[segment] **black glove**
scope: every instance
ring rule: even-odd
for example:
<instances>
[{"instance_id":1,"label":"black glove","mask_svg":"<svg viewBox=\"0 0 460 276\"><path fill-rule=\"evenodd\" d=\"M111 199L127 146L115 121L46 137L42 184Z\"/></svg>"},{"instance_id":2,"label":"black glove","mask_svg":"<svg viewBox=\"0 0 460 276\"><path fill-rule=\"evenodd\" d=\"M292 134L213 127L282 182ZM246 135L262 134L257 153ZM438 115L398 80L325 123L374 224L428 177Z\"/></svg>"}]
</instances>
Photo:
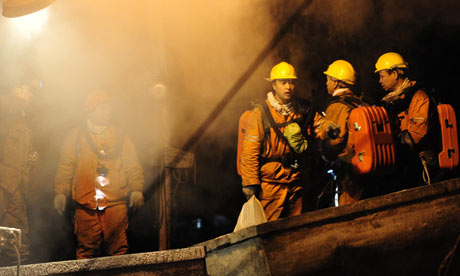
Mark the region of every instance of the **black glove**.
<instances>
[{"instance_id":1,"label":"black glove","mask_svg":"<svg viewBox=\"0 0 460 276\"><path fill-rule=\"evenodd\" d=\"M401 144L407 146L411 151L415 151L415 144L411 135L406 129L399 134L399 140Z\"/></svg>"},{"instance_id":2,"label":"black glove","mask_svg":"<svg viewBox=\"0 0 460 276\"><path fill-rule=\"evenodd\" d=\"M326 132L329 138L334 140L338 138L341 130L339 126L337 124L333 123L329 123L326 127Z\"/></svg>"},{"instance_id":3,"label":"black glove","mask_svg":"<svg viewBox=\"0 0 460 276\"><path fill-rule=\"evenodd\" d=\"M250 185L248 186L244 186L242 189L242 190L245 195L248 201L253 195L255 195L257 199L259 197L260 189L260 185Z\"/></svg>"}]
</instances>

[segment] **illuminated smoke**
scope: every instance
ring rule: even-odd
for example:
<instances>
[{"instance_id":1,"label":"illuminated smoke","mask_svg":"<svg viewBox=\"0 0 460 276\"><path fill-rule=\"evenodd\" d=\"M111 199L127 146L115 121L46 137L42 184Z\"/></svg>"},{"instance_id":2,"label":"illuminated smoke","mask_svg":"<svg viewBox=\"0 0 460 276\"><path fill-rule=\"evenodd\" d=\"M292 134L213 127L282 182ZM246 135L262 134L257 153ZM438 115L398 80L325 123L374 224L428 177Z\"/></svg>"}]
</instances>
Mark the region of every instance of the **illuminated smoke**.
<instances>
[{"instance_id":1,"label":"illuminated smoke","mask_svg":"<svg viewBox=\"0 0 460 276\"><path fill-rule=\"evenodd\" d=\"M49 14L48 13L48 9L44 9L39 11L25 16L14 18L8 19L8 21L18 34L19 35L24 35L27 39L31 39L38 36L45 26L46 21L47 22Z\"/></svg>"},{"instance_id":2,"label":"illuminated smoke","mask_svg":"<svg viewBox=\"0 0 460 276\"><path fill-rule=\"evenodd\" d=\"M37 205L32 211L36 217L32 225L37 224L37 218L53 210L43 202L51 202L54 195L54 177L63 139L68 131L81 123L85 117L85 101L88 94L97 89L104 89L114 96L116 107L116 119L133 139L146 172L146 185L150 185L152 180L151 169L159 155L163 146L170 145L177 147L183 144L264 46L271 37L275 23L270 21L270 15L264 1L218 1L200 0L191 2L178 0L167 1L75 0L55 1L47 10L48 20L39 33L25 38L4 18L0 18L0 62L0 89L7 94L15 85L29 84L34 78L42 81L42 88L34 90L35 97L31 117L35 146L40 154L40 161L32 185L31 205ZM256 96L264 96L270 86L262 79L267 76L273 62L269 56L263 65L218 119L219 127L209 132L213 137L222 137L222 144L233 147L234 141L225 136L233 134L240 110L232 110L242 102L247 102ZM40 242L43 248L50 247L45 234ZM35 225L35 229L48 229L46 225ZM222 158L217 151L217 158Z\"/></svg>"},{"instance_id":3,"label":"illuminated smoke","mask_svg":"<svg viewBox=\"0 0 460 276\"><path fill-rule=\"evenodd\" d=\"M146 146L152 140L158 139L158 130L166 126L169 130L168 139L165 143L180 146L201 122L271 37L275 23L269 21L270 14L262 1L213 1L201 0L188 3L176 0L166 2L156 1L136 1L135 5L130 2L109 0L96 1L86 0L58 1L44 11L49 12L49 20L40 35L27 40L21 40L17 32L4 25L3 54L1 71L3 78L2 85L4 89L33 77L42 79L44 84L36 101L49 107L37 120L48 126L47 130L56 131L60 141L62 135L84 117L84 104L86 95L96 89L104 89L113 94L118 104L117 117L128 129L136 142ZM272 61L269 56L264 66L241 92L244 101L265 94L269 87L262 79L268 74ZM229 109L223 111L223 118L227 116L226 124L235 119L235 113ZM162 97L158 98L158 84L165 88ZM229 128L221 128L220 133L226 133ZM159 119L165 117L161 126Z\"/></svg>"}]
</instances>

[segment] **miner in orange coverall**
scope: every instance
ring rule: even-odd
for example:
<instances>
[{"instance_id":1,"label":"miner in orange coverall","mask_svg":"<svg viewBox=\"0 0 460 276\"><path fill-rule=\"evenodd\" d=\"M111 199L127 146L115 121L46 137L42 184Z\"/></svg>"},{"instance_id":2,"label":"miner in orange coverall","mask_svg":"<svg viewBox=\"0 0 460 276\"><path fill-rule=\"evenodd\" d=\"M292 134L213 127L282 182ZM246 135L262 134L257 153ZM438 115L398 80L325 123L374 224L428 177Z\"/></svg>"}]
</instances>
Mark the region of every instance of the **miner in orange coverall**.
<instances>
[{"instance_id":1,"label":"miner in orange coverall","mask_svg":"<svg viewBox=\"0 0 460 276\"><path fill-rule=\"evenodd\" d=\"M339 205L343 205L355 202L362 198L364 190L365 184L363 177L354 174L351 164L351 158L354 153L352 147L351 142L348 138L348 120L351 110L364 103L353 93L352 89L355 84L356 74L352 65L348 62L344 60L335 60L324 73L326 76L326 85L328 93L332 96L326 109L324 117L315 116L315 122L317 135L321 140L321 152L324 158L328 160L332 165L339 184L341 193L339 199Z\"/></svg>"},{"instance_id":2,"label":"miner in orange coverall","mask_svg":"<svg viewBox=\"0 0 460 276\"><path fill-rule=\"evenodd\" d=\"M30 85L23 85L14 87L10 94L1 96L0 107L0 218L0 226L16 228L21 229L21 248L18 248L23 263L29 256L29 238L28 240L29 226L25 197L28 190L30 179L30 169L32 164L35 160L35 155L32 150L31 131L27 123L26 116L29 104L33 96ZM0 249L0 266L5 265L12 265L18 260L14 249L10 248L7 250Z\"/></svg>"},{"instance_id":3,"label":"miner in orange coverall","mask_svg":"<svg viewBox=\"0 0 460 276\"><path fill-rule=\"evenodd\" d=\"M54 206L61 215L66 209L67 197L71 195L77 206L75 211L74 224L74 232L78 241L76 253L77 259L91 258L103 255L101 249L108 255L119 255L127 253L128 245L126 232L128 225L127 207L141 208L144 203L143 192L144 181L143 172L141 167L133 144L127 135L112 125L111 120L111 107L108 95L102 91L89 94L88 101L88 119L83 125L72 130L65 139L55 179L55 193Z\"/></svg>"},{"instance_id":4,"label":"miner in orange coverall","mask_svg":"<svg viewBox=\"0 0 460 276\"><path fill-rule=\"evenodd\" d=\"M302 213L302 196L303 186L301 182L302 169L298 163L297 154L305 151L307 147L307 142L301 134L300 125L286 123L298 119L302 116L301 111L300 99L295 97L295 83L297 76L293 66L285 62L281 62L272 68L269 80L272 84L273 91L267 94L267 99L263 103L265 111L255 107L249 118L246 133L243 143L241 157L242 189L247 198L256 195L260 200L265 212L268 221L272 221L282 217L298 215ZM268 128L263 123L263 114L270 115L278 126ZM299 139L293 144L279 135L286 135L288 131ZM278 134L275 127L279 130Z\"/></svg>"},{"instance_id":5,"label":"miner in orange coverall","mask_svg":"<svg viewBox=\"0 0 460 276\"><path fill-rule=\"evenodd\" d=\"M383 106L386 108L393 123L396 127L398 139L397 140L398 160L406 169L402 172L397 172L404 178L403 182L407 184L413 183L417 185L422 184L421 176L423 171L422 162L426 161L427 165L431 166L436 159L431 147L434 142L428 134L429 129L430 107L430 101L429 97L425 91L416 85L416 81L410 80L407 75L408 71L408 64L399 53L389 52L380 56L375 65L375 73L379 73L379 81L382 87L387 93L382 99Z\"/></svg>"}]
</instances>

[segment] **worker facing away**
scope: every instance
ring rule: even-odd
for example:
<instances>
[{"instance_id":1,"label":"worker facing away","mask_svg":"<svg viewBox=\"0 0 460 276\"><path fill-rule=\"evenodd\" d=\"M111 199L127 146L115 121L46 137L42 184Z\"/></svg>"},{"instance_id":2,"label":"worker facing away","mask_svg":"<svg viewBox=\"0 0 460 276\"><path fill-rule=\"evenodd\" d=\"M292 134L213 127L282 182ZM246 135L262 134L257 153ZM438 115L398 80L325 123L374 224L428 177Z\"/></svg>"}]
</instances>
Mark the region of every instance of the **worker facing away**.
<instances>
[{"instance_id":1,"label":"worker facing away","mask_svg":"<svg viewBox=\"0 0 460 276\"><path fill-rule=\"evenodd\" d=\"M364 104L357 96L353 90L356 82L356 73L354 68L348 61L342 60L337 60L330 64L324 74L326 77L326 87L329 95L331 96L326 107L325 116L322 118L316 117L315 121L317 136L320 140L320 150L323 157L329 163L329 167L333 169L336 176L340 192L339 205L343 205L352 203L362 198L365 186L363 177L354 173L351 163L351 158L354 153L349 135L348 122L351 110Z\"/></svg>"}]
</instances>

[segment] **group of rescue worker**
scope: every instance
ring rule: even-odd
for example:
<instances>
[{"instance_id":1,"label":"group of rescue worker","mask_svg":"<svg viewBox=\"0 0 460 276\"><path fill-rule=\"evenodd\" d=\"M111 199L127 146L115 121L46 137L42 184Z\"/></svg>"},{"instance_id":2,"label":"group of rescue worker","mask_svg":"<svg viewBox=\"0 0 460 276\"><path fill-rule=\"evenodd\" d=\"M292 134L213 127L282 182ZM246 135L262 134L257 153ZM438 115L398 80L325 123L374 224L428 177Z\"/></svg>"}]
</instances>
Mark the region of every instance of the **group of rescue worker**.
<instances>
[{"instance_id":1,"label":"group of rescue worker","mask_svg":"<svg viewBox=\"0 0 460 276\"><path fill-rule=\"evenodd\" d=\"M88 96L86 110L87 118L82 124L71 130L63 142L61 154L55 178L55 190L54 207L61 216L70 205L74 210L74 233L77 239L76 259L91 258L106 255L120 255L128 252L127 230L128 226L128 208L135 210L143 206L144 175L134 145L129 137L112 123L111 97L105 91L95 91ZM25 197L28 191L29 181L29 171L32 165L38 158L32 149L31 131L26 122L26 114L33 92L27 84L15 88L9 95L3 96L1 109L0 186L0 226L17 228L21 229L21 246L18 250L23 263L29 257L28 218ZM18 261L14 247L7 247L0 249L0 265L13 265Z\"/></svg>"},{"instance_id":2,"label":"group of rescue worker","mask_svg":"<svg viewBox=\"0 0 460 276\"><path fill-rule=\"evenodd\" d=\"M333 169L339 197L338 205L350 204L364 198L409 187L422 185L421 177L423 170L422 162L426 165L433 165L433 151L429 137L430 99L427 93L408 77L408 64L400 54L390 51L380 56L375 65L375 73L379 75L379 81L386 94L378 104L386 109L392 126L398 163L393 170L380 177L381 183L371 174L361 175L353 170L350 158L354 153L349 139L348 120L353 106L345 102L351 102L358 106L367 105L354 90L356 85L356 70L347 60L337 60L332 62L324 73L326 77L326 86L330 99L324 111L312 109L309 103L296 97L295 91L297 76L294 67L286 62L281 62L272 68L269 79L273 90L267 94L264 110L255 107L249 118L241 154L242 191L248 199L254 195L259 199L269 222L279 218L297 215L302 212L302 193L309 180L305 173L306 169L301 160L314 152L319 153L323 160ZM267 127L265 117L269 117L273 122Z\"/></svg>"},{"instance_id":3,"label":"group of rescue worker","mask_svg":"<svg viewBox=\"0 0 460 276\"><path fill-rule=\"evenodd\" d=\"M314 109L308 101L296 97L295 91L297 75L293 66L284 61L272 67L269 79L272 88L263 103L253 110L249 118L241 153L242 190L247 199L255 195L261 202L268 221L300 214L303 210L303 192L306 182L304 157L317 150L325 160L334 166L340 190L340 205L352 203L369 196L369 177L355 174L350 163L351 149L348 137L347 121L352 108L342 101L331 100L323 112ZM125 254L128 250L127 233L129 208L138 209L144 205L143 189L144 185L143 171L131 139L112 123L111 98L103 91L96 91L88 96L86 110L86 120L71 131L64 140L55 178L55 190L54 207L60 215L64 213L71 203L75 206L74 223L74 233L77 239L76 258L80 259L100 256ZM33 94L31 86L20 86L2 98L0 109L2 121L0 127L0 226L19 228L22 232L22 245L19 251L23 259L27 258L29 250L27 209L24 196L28 188L30 167L38 159L32 148L31 131L26 122L25 116ZM410 166L400 166L387 178L391 181L405 177L415 177L421 175L422 166L419 158L430 155L430 142L426 138L429 131L430 99L425 91L417 87L417 83L408 77L408 65L401 55L391 52L383 55L377 60L375 73L379 74L381 87L387 92L381 101L397 131L395 132L397 151L402 152L399 161ZM356 71L350 63L344 60L336 60L323 72L326 77L326 88L332 98L350 99L360 105L365 104L354 90L356 82ZM14 250L3 249L0 253L1 265L14 263L16 259ZM417 180L409 183L421 183Z\"/></svg>"}]
</instances>

